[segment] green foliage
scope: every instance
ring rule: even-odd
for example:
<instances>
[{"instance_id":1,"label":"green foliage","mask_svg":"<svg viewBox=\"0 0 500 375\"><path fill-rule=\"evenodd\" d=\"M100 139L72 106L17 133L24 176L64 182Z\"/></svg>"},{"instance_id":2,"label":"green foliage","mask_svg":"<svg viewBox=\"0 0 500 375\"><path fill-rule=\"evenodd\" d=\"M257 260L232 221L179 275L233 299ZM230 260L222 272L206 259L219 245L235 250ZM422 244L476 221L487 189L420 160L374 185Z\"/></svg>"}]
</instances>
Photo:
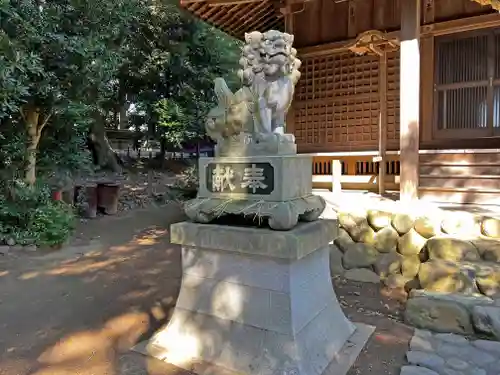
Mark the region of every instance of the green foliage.
<instances>
[{"instance_id":1,"label":"green foliage","mask_svg":"<svg viewBox=\"0 0 500 375\"><path fill-rule=\"evenodd\" d=\"M25 150L26 138L23 133L16 132L14 127L5 127L5 129L0 129L0 189L7 181L11 181L14 179L22 178L24 167L26 154Z\"/></svg>"},{"instance_id":2,"label":"green foliage","mask_svg":"<svg viewBox=\"0 0 500 375\"><path fill-rule=\"evenodd\" d=\"M195 198L199 187L199 178L198 169L196 165L191 165L184 169L171 188L169 190L167 195L170 200L179 201L183 201L187 199L191 199Z\"/></svg>"},{"instance_id":3,"label":"green foliage","mask_svg":"<svg viewBox=\"0 0 500 375\"><path fill-rule=\"evenodd\" d=\"M68 176L92 171L91 157L87 149L87 133L97 125L116 122L117 113L133 104L136 109L133 118L135 124L148 126L150 135L163 140L171 147L178 147L185 141L202 137L204 117L214 103L213 78L223 75L230 85L237 83L236 71L239 55L240 43L179 9L173 0L60 0L48 1L26 0L0 0L0 238L14 238L22 242L34 241L39 244L56 244L64 241L71 231L73 215L64 205L52 201L47 186L40 182L34 187L25 186L23 182L28 156L27 152L26 113L35 109L40 112L41 123L45 124L37 151L37 170L40 179L61 185ZM195 184L195 170L181 182L187 187Z\"/></svg>"},{"instance_id":4,"label":"green foliage","mask_svg":"<svg viewBox=\"0 0 500 375\"><path fill-rule=\"evenodd\" d=\"M106 90L121 63L121 44L126 38L125 26L129 24L138 3L132 0L99 1L95 0L84 1L74 0L41 2L32 0L12 0L0 2L2 34L1 52L3 56L0 71L8 80L1 80L0 92L6 90L8 98L3 100L3 107L14 111L16 104L28 103L48 109L64 110L69 99L74 98L80 100Z\"/></svg>"},{"instance_id":5,"label":"green foliage","mask_svg":"<svg viewBox=\"0 0 500 375\"><path fill-rule=\"evenodd\" d=\"M166 99L162 99L157 102L154 109L157 120L157 125L161 128L158 130L162 133L162 137L165 139L166 143L176 148L180 147L182 142L190 137L189 130L189 125L192 119L184 110L180 105L173 100Z\"/></svg>"},{"instance_id":6,"label":"green foliage","mask_svg":"<svg viewBox=\"0 0 500 375\"><path fill-rule=\"evenodd\" d=\"M116 106L121 106L128 99L133 98L136 109L131 119L135 125L148 124L149 136L154 135L165 140L169 147L176 148L183 142L202 137L204 133L204 121L206 113L214 105L213 80L219 76L224 76L231 86L235 86L238 80L237 73L241 43L212 27L195 19L170 2L160 2L153 8L148 8L147 14L142 14L137 25L137 31L134 35L119 76L120 81Z\"/></svg>"},{"instance_id":7,"label":"green foliage","mask_svg":"<svg viewBox=\"0 0 500 375\"><path fill-rule=\"evenodd\" d=\"M70 206L60 201L54 201L49 204L40 207L35 211L32 223L31 231L37 234L36 244L44 246L55 246L63 244L68 240L74 229L74 215Z\"/></svg>"},{"instance_id":8,"label":"green foliage","mask_svg":"<svg viewBox=\"0 0 500 375\"><path fill-rule=\"evenodd\" d=\"M19 180L11 184L4 190L4 194L0 195L0 241L6 241L13 238L18 244L36 244L42 246L51 246L64 243L69 237L74 227L74 216L71 207L61 202L52 200L47 185L38 184L34 186L29 186Z\"/></svg>"},{"instance_id":9,"label":"green foliage","mask_svg":"<svg viewBox=\"0 0 500 375\"><path fill-rule=\"evenodd\" d=\"M92 107L74 103L70 103L65 111L58 116L45 131L44 135L39 146L38 159L38 166L39 176L46 179L49 178L57 184L61 184L63 180L68 179L75 175L92 173L94 169L91 154L87 147L86 140L87 135L91 122Z\"/></svg>"}]
</instances>

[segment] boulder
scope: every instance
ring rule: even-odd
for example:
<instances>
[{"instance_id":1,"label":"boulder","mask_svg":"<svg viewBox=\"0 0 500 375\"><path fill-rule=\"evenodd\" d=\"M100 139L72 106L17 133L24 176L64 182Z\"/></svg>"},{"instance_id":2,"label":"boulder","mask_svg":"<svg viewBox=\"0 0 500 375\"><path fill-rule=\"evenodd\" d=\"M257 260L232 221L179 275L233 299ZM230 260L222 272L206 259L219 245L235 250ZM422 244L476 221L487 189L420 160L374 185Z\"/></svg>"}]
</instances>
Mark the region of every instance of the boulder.
<instances>
[{"instance_id":1,"label":"boulder","mask_svg":"<svg viewBox=\"0 0 500 375\"><path fill-rule=\"evenodd\" d=\"M423 216L416 219L414 226L415 231L423 237L428 239L437 235L441 234L441 220L436 217L429 217Z\"/></svg>"},{"instance_id":2,"label":"boulder","mask_svg":"<svg viewBox=\"0 0 500 375\"><path fill-rule=\"evenodd\" d=\"M484 295L491 297L498 297L500 294L500 266L495 264L491 265L487 264L473 264L474 269L475 277L478 288ZM467 265L462 266L467 268Z\"/></svg>"},{"instance_id":3,"label":"boulder","mask_svg":"<svg viewBox=\"0 0 500 375\"><path fill-rule=\"evenodd\" d=\"M386 279L389 275L394 274L400 273L401 269L401 255L395 252L390 253L381 254L377 259L373 266L376 274L382 279Z\"/></svg>"},{"instance_id":4,"label":"boulder","mask_svg":"<svg viewBox=\"0 0 500 375\"><path fill-rule=\"evenodd\" d=\"M481 233L486 236L491 238L500 239L500 219L496 218L484 218L481 224Z\"/></svg>"},{"instance_id":5,"label":"boulder","mask_svg":"<svg viewBox=\"0 0 500 375\"><path fill-rule=\"evenodd\" d=\"M418 255L410 255L406 256L401 257L401 273L404 277L408 279L412 279L416 277L418 274L421 265L420 258Z\"/></svg>"},{"instance_id":6,"label":"boulder","mask_svg":"<svg viewBox=\"0 0 500 375\"><path fill-rule=\"evenodd\" d=\"M346 230L342 228L339 228L338 235L338 237L334 240L334 244L338 247L339 250L343 252L347 251L348 248L350 244L354 243L354 242Z\"/></svg>"},{"instance_id":7,"label":"boulder","mask_svg":"<svg viewBox=\"0 0 500 375\"><path fill-rule=\"evenodd\" d=\"M349 234L352 239L357 242L362 242L361 238L366 236L364 232L374 231L369 225L366 216L360 213L348 212L340 212L338 215L338 219L340 226L346 230Z\"/></svg>"},{"instance_id":8,"label":"boulder","mask_svg":"<svg viewBox=\"0 0 500 375\"><path fill-rule=\"evenodd\" d=\"M476 261L480 259L479 253L474 245L469 241L463 240L449 236L444 236L440 237L434 237L428 240L426 245L428 253L430 259L441 259L455 262L462 261Z\"/></svg>"},{"instance_id":9,"label":"boulder","mask_svg":"<svg viewBox=\"0 0 500 375\"><path fill-rule=\"evenodd\" d=\"M378 251L382 253L386 253L396 251L399 238L398 232L391 226L388 226L384 228L375 233L375 236L373 245Z\"/></svg>"},{"instance_id":10,"label":"boulder","mask_svg":"<svg viewBox=\"0 0 500 375\"><path fill-rule=\"evenodd\" d=\"M410 366L406 365L401 368L400 375L439 375L438 373L432 370L425 367L419 366Z\"/></svg>"},{"instance_id":11,"label":"boulder","mask_svg":"<svg viewBox=\"0 0 500 375\"><path fill-rule=\"evenodd\" d=\"M415 221L412 215L405 213L396 213L392 215L391 224L397 232L401 235L403 235L410 231L413 228Z\"/></svg>"},{"instance_id":12,"label":"boulder","mask_svg":"<svg viewBox=\"0 0 500 375\"><path fill-rule=\"evenodd\" d=\"M494 305L494 300L488 297L481 294L464 294L442 293L427 291L420 289L415 289L410 292L409 296L410 298L425 297L429 299L432 299L448 301L459 305L465 308L471 315L474 306L480 305L489 306Z\"/></svg>"},{"instance_id":13,"label":"boulder","mask_svg":"<svg viewBox=\"0 0 500 375\"><path fill-rule=\"evenodd\" d=\"M350 269L344 272L344 278L352 281L370 283L380 283L380 279L378 275L372 271L368 269L364 268L360 268L356 269Z\"/></svg>"},{"instance_id":14,"label":"boulder","mask_svg":"<svg viewBox=\"0 0 500 375\"><path fill-rule=\"evenodd\" d=\"M384 280L384 284L391 289L404 289L405 291L409 291L413 289L418 289L420 286L418 279L414 278L413 279L409 279L400 274L391 274Z\"/></svg>"},{"instance_id":15,"label":"boulder","mask_svg":"<svg viewBox=\"0 0 500 375\"><path fill-rule=\"evenodd\" d=\"M342 253L335 244L331 244L333 245L330 245L330 267L331 275L333 276L342 275L344 271L344 269L342 265L342 259L343 255Z\"/></svg>"},{"instance_id":16,"label":"boulder","mask_svg":"<svg viewBox=\"0 0 500 375\"><path fill-rule=\"evenodd\" d=\"M378 231L382 229L391 225L392 213L386 211L376 210L369 210L367 213L367 220L371 227Z\"/></svg>"},{"instance_id":17,"label":"boulder","mask_svg":"<svg viewBox=\"0 0 500 375\"><path fill-rule=\"evenodd\" d=\"M353 239L357 242L360 242L373 245L375 241L375 231L370 227L368 223L362 227L360 227L358 231L357 230L354 237L353 235Z\"/></svg>"},{"instance_id":18,"label":"boulder","mask_svg":"<svg viewBox=\"0 0 500 375\"><path fill-rule=\"evenodd\" d=\"M406 357L409 364L416 366L420 366L434 370L438 371L445 367L445 360L437 354L431 352L425 351L421 351L411 350L406 353Z\"/></svg>"},{"instance_id":19,"label":"boulder","mask_svg":"<svg viewBox=\"0 0 500 375\"><path fill-rule=\"evenodd\" d=\"M428 297L424 295L410 298L406 304L405 317L406 322L418 328L427 329L438 332L449 333L469 334L473 333L473 328L468 311L462 306L450 300L442 300Z\"/></svg>"},{"instance_id":20,"label":"boulder","mask_svg":"<svg viewBox=\"0 0 500 375\"><path fill-rule=\"evenodd\" d=\"M410 298L425 297L429 299L432 299L448 301L459 305L465 308L471 315L474 306L481 305L489 306L494 304L494 300L488 297L481 294L458 294L442 293L426 291L421 289L416 289L411 291L409 296Z\"/></svg>"},{"instance_id":21,"label":"boulder","mask_svg":"<svg viewBox=\"0 0 500 375\"><path fill-rule=\"evenodd\" d=\"M418 278L423 288L437 280L443 277L447 277L454 274L461 272L458 264L450 262L434 260L430 260L430 261L423 263L419 268Z\"/></svg>"},{"instance_id":22,"label":"boulder","mask_svg":"<svg viewBox=\"0 0 500 375\"><path fill-rule=\"evenodd\" d=\"M419 234L413 229L410 229L407 233L403 235L398 239L398 243L397 248L399 253L403 255L419 255L425 245L427 240Z\"/></svg>"},{"instance_id":23,"label":"boulder","mask_svg":"<svg viewBox=\"0 0 500 375\"><path fill-rule=\"evenodd\" d=\"M379 255L378 251L373 247L369 245L362 243L354 243L349 246L343 257L343 264L345 269L360 268L369 267L375 263Z\"/></svg>"},{"instance_id":24,"label":"boulder","mask_svg":"<svg viewBox=\"0 0 500 375\"><path fill-rule=\"evenodd\" d=\"M421 286L427 291L445 293L473 293L477 291L473 277L465 273L463 273L458 265L450 262L435 260L431 260L420 265L418 276Z\"/></svg>"},{"instance_id":25,"label":"boulder","mask_svg":"<svg viewBox=\"0 0 500 375\"><path fill-rule=\"evenodd\" d=\"M403 289L407 281L400 273L394 273L396 274L391 274L383 280L384 285L389 288L392 289Z\"/></svg>"},{"instance_id":26,"label":"boulder","mask_svg":"<svg viewBox=\"0 0 500 375\"><path fill-rule=\"evenodd\" d=\"M442 222L441 227L442 231L447 234L456 236L461 237L474 237L479 236L481 232L479 218L472 214L465 212L449 212L445 217Z\"/></svg>"},{"instance_id":27,"label":"boulder","mask_svg":"<svg viewBox=\"0 0 500 375\"><path fill-rule=\"evenodd\" d=\"M487 261L495 262L500 263L500 240L490 239L481 239L474 239L470 241L476 248L483 259Z\"/></svg>"},{"instance_id":28,"label":"boulder","mask_svg":"<svg viewBox=\"0 0 500 375\"><path fill-rule=\"evenodd\" d=\"M493 274L485 275L480 277L476 277L476 283L478 288L481 293L489 297L499 298L500 294L500 275L497 273L491 273Z\"/></svg>"},{"instance_id":29,"label":"boulder","mask_svg":"<svg viewBox=\"0 0 500 375\"><path fill-rule=\"evenodd\" d=\"M417 277L407 281L405 285L405 290L408 292L412 291L410 290L420 289L421 287L420 283Z\"/></svg>"},{"instance_id":30,"label":"boulder","mask_svg":"<svg viewBox=\"0 0 500 375\"><path fill-rule=\"evenodd\" d=\"M500 307L492 306L474 306L472 313L472 320L475 327L477 331L491 335L500 340Z\"/></svg>"}]
</instances>

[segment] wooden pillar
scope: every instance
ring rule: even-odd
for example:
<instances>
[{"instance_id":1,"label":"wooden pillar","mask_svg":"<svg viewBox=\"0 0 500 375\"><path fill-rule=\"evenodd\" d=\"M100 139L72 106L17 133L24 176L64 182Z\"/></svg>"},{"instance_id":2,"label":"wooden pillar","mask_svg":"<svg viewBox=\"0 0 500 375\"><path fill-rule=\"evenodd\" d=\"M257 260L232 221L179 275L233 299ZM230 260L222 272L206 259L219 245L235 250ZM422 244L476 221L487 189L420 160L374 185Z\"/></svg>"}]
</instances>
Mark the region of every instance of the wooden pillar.
<instances>
[{"instance_id":1,"label":"wooden pillar","mask_svg":"<svg viewBox=\"0 0 500 375\"><path fill-rule=\"evenodd\" d=\"M420 53L419 40L421 0L401 0L401 35L400 58L400 161L401 165L400 182L400 200L407 203L418 199L419 167L419 124L420 90Z\"/></svg>"},{"instance_id":2,"label":"wooden pillar","mask_svg":"<svg viewBox=\"0 0 500 375\"><path fill-rule=\"evenodd\" d=\"M336 194L337 195L341 193L341 185L342 169L342 165L340 161L341 160L332 160L332 193Z\"/></svg>"},{"instance_id":3,"label":"wooden pillar","mask_svg":"<svg viewBox=\"0 0 500 375\"><path fill-rule=\"evenodd\" d=\"M348 37L352 38L356 37L357 33L357 0L348 0Z\"/></svg>"},{"instance_id":4,"label":"wooden pillar","mask_svg":"<svg viewBox=\"0 0 500 375\"><path fill-rule=\"evenodd\" d=\"M284 7L280 9L280 11L284 16L285 28L285 32L291 34L293 34L294 30L294 15L292 9L292 7L290 1L285 1L285 5Z\"/></svg>"},{"instance_id":5,"label":"wooden pillar","mask_svg":"<svg viewBox=\"0 0 500 375\"><path fill-rule=\"evenodd\" d=\"M290 4L287 0L285 7L280 10L284 16L285 24L285 32L290 34L294 34L294 15ZM288 134L293 134L295 130L295 113L293 105L295 104L293 100L287 114L285 121L286 125L285 132Z\"/></svg>"},{"instance_id":6,"label":"wooden pillar","mask_svg":"<svg viewBox=\"0 0 500 375\"><path fill-rule=\"evenodd\" d=\"M379 59L379 107L380 111L379 116L379 169L378 184L379 194L382 195L385 193L386 161L387 126L387 53L383 52Z\"/></svg>"}]
</instances>

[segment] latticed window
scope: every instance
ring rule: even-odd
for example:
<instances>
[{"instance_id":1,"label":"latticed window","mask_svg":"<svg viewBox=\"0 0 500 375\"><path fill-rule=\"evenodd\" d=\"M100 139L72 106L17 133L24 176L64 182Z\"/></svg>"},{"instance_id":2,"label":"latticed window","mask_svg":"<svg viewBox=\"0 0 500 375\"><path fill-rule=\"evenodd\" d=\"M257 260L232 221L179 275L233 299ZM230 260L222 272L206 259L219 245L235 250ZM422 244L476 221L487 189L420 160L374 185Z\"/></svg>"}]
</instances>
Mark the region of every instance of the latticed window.
<instances>
[{"instance_id":1,"label":"latticed window","mask_svg":"<svg viewBox=\"0 0 500 375\"><path fill-rule=\"evenodd\" d=\"M435 98L435 131L438 136L458 138L456 137L473 138L500 136L500 30L489 30L481 32L462 34L458 36L437 38L436 43Z\"/></svg>"}]
</instances>

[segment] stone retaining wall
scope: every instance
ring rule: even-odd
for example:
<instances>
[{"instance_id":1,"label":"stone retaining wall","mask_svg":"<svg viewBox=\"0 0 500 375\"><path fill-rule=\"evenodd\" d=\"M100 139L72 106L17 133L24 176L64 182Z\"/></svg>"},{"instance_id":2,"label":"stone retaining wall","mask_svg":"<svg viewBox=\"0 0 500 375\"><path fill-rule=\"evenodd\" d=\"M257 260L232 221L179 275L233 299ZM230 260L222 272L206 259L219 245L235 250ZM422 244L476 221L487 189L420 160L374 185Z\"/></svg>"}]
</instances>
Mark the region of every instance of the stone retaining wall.
<instances>
[{"instance_id":1,"label":"stone retaining wall","mask_svg":"<svg viewBox=\"0 0 500 375\"><path fill-rule=\"evenodd\" d=\"M338 212L338 219L341 227L339 236L334 242L336 246L332 250L332 270L336 273L341 273L348 279L359 281L380 282L391 288L404 288L408 291L420 292L419 299L408 303L407 318L409 322L421 328L438 330L439 320L445 317L430 318L422 320L419 314L429 311L430 305L435 305L440 298L435 296L447 297L452 296L476 296L489 303L500 296L500 219L481 217L461 212L433 212L427 215L414 215L403 212L392 212L381 210L368 210L361 212ZM472 326L459 327L461 323L455 322L456 328L446 326L445 332L470 332ZM466 320L473 321L471 317L472 309L465 309L467 316ZM414 306L418 302L426 307L421 309ZM431 293L433 297L426 296L425 293Z\"/></svg>"}]
</instances>

